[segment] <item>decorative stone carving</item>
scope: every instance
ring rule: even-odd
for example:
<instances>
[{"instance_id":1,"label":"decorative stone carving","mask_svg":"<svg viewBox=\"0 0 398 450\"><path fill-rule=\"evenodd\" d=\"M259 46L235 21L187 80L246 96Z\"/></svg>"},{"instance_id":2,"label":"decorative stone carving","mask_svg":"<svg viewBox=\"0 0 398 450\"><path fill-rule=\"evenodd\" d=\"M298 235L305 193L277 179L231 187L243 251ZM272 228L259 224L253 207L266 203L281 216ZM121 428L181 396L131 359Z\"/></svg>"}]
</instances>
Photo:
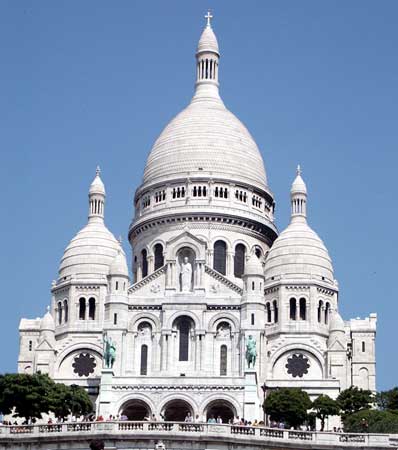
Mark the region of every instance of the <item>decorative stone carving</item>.
<instances>
[{"instance_id":1,"label":"decorative stone carving","mask_svg":"<svg viewBox=\"0 0 398 450\"><path fill-rule=\"evenodd\" d=\"M159 293L161 289L160 284L153 284L150 289L151 292L154 293Z\"/></svg>"}]
</instances>

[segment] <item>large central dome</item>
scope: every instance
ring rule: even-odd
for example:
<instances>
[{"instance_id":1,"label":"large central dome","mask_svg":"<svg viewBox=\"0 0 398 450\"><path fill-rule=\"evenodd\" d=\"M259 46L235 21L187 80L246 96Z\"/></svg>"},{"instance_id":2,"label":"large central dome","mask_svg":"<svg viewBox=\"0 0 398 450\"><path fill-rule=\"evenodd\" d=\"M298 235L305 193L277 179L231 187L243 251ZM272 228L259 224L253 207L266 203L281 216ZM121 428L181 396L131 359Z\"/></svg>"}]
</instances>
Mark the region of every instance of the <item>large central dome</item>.
<instances>
[{"instance_id":1,"label":"large central dome","mask_svg":"<svg viewBox=\"0 0 398 450\"><path fill-rule=\"evenodd\" d=\"M221 101L198 101L194 99L190 105L173 119L165 128L155 143L147 161L143 180L144 184L151 184L161 180L179 177L185 177L211 173L215 176L227 179L240 180L264 189L267 183L264 165L259 149L245 126L229 111L225 107Z\"/></svg>"},{"instance_id":2,"label":"large central dome","mask_svg":"<svg viewBox=\"0 0 398 450\"><path fill-rule=\"evenodd\" d=\"M195 94L190 104L167 125L156 141L149 155L143 176L143 186L148 186L153 184L178 178L185 178L200 176L212 177L246 183L266 191L267 182L263 159L257 146L246 127L226 108L218 93L218 65L219 53L217 40L211 27L207 26L203 32L198 45L197 54L197 78Z\"/></svg>"}]
</instances>

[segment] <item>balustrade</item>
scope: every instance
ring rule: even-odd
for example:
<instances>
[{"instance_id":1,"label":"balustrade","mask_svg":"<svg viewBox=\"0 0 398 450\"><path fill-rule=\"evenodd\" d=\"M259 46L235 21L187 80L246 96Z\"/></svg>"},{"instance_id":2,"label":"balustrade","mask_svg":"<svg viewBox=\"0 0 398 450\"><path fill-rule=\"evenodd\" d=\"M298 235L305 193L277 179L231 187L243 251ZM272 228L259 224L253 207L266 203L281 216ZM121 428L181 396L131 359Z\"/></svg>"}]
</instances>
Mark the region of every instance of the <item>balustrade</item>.
<instances>
[{"instance_id":1,"label":"balustrade","mask_svg":"<svg viewBox=\"0 0 398 450\"><path fill-rule=\"evenodd\" d=\"M79 422L31 425L4 425L0 427L0 442L11 442L11 438L17 440L19 436L22 438L28 435L30 440L34 441L35 437L51 434L61 436L71 434L71 440L89 431L91 436L97 433L106 433L111 436L130 435L133 439L135 434L140 433L140 438L145 438L146 433L149 439L156 439L156 434L163 436L167 435L171 440L174 435L187 433L192 435L203 436L217 434L222 441L222 437L233 436L237 439L241 436L250 436L254 443L261 445L265 441L284 441L287 447L295 442L304 442L312 441L311 446L316 445L320 448L324 446L334 446L340 448L351 447L359 445L363 448L372 447L372 443L377 443L378 448L388 448L395 445L398 440L397 435L377 434L367 434L319 432L309 432L297 430L286 430L271 428L223 424L170 422L125 421L109 421L105 422Z\"/></svg>"}]
</instances>

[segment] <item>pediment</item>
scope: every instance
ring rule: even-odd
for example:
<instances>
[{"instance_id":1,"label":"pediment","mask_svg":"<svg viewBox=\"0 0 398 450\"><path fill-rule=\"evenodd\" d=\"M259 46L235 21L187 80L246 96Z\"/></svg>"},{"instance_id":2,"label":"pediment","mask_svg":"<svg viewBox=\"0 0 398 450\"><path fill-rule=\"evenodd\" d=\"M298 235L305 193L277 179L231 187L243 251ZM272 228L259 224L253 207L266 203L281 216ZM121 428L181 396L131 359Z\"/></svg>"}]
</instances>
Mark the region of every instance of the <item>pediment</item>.
<instances>
[{"instance_id":1,"label":"pediment","mask_svg":"<svg viewBox=\"0 0 398 450\"><path fill-rule=\"evenodd\" d=\"M329 351L345 351L346 349L345 345L340 341L341 340L335 339L329 346Z\"/></svg>"},{"instance_id":2,"label":"pediment","mask_svg":"<svg viewBox=\"0 0 398 450\"><path fill-rule=\"evenodd\" d=\"M49 341L45 339L41 341L36 348L36 351L43 351L54 350L53 346L48 342Z\"/></svg>"},{"instance_id":3,"label":"pediment","mask_svg":"<svg viewBox=\"0 0 398 450\"><path fill-rule=\"evenodd\" d=\"M208 266L205 266L205 287L207 295L212 296L235 296L239 298L243 295L243 288L229 279Z\"/></svg>"},{"instance_id":4,"label":"pediment","mask_svg":"<svg viewBox=\"0 0 398 450\"><path fill-rule=\"evenodd\" d=\"M175 260L179 250L185 247L189 247L193 249L196 255L196 259L204 261L206 256L207 245L206 241L197 237L191 233L187 227L183 232L169 240L166 244L166 260Z\"/></svg>"},{"instance_id":5,"label":"pediment","mask_svg":"<svg viewBox=\"0 0 398 450\"><path fill-rule=\"evenodd\" d=\"M164 266L152 274L146 277L140 281L129 287L128 294L133 295L151 297L156 297L156 298L164 296L166 279L165 272L165 268Z\"/></svg>"}]
</instances>

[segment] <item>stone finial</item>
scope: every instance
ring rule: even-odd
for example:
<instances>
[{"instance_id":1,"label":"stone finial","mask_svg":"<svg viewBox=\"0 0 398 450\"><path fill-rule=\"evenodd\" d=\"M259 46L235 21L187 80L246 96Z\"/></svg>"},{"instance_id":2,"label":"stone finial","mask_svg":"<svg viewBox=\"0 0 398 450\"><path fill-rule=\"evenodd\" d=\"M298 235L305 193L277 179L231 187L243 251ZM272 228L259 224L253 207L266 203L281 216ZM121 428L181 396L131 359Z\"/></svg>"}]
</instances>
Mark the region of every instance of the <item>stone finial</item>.
<instances>
[{"instance_id":1,"label":"stone finial","mask_svg":"<svg viewBox=\"0 0 398 450\"><path fill-rule=\"evenodd\" d=\"M97 164L96 171L96 176L99 176L101 172L100 166L98 165Z\"/></svg>"},{"instance_id":2,"label":"stone finial","mask_svg":"<svg viewBox=\"0 0 398 450\"><path fill-rule=\"evenodd\" d=\"M299 174L301 177L301 168L300 164L297 165L296 173L299 177Z\"/></svg>"}]
</instances>

